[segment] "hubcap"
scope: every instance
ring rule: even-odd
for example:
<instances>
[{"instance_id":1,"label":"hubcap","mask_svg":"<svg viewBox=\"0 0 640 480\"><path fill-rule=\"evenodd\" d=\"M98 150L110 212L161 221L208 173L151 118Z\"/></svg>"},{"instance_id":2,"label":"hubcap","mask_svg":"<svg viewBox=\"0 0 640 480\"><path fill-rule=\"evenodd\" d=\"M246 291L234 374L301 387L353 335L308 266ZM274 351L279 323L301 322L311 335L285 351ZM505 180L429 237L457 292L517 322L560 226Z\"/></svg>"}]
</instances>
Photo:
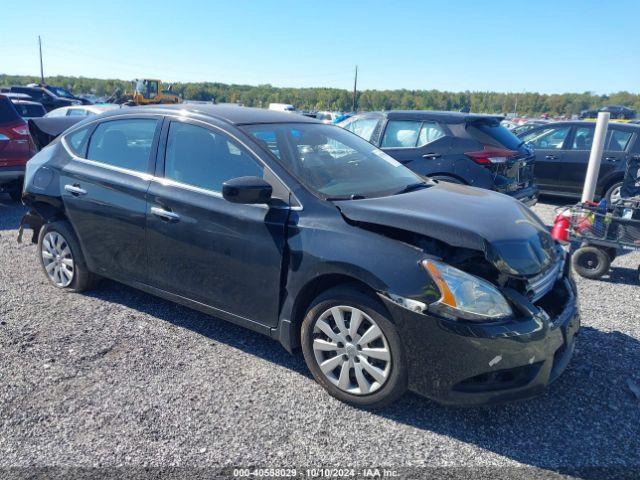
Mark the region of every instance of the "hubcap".
<instances>
[{"instance_id":1,"label":"hubcap","mask_svg":"<svg viewBox=\"0 0 640 480\"><path fill-rule=\"evenodd\" d=\"M621 200L621 186L619 186L612 191L610 197L610 201L613 205L614 204Z\"/></svg>"},{"instance_id":2,"label":"hubcap","mask_svg":"<svg viewBox=\"0 0 640 480\"><path fill-rule=\"evenodd\" d=\"M69 246L65 238L58 232L53 231L46 234L43 239L41 253L44 267L49 278L57 287L67 287L72 282L75 270L73 257Z\"/></svg>"},{"instance_id":3,"label":"hubcap","mask_svg":"<svg viewBox=\"0 0 640 480\"><path fill-rule=\"evenodd\" d=\"M356 395L366 395L374 392L383 386L391 371L391 354L387 340L380 328L372 318L364 312L352 306L336 306L325 311L316 321L313 332L313 352L320 369L327 379L341 390Z\"/></svg>"}]
</instances>

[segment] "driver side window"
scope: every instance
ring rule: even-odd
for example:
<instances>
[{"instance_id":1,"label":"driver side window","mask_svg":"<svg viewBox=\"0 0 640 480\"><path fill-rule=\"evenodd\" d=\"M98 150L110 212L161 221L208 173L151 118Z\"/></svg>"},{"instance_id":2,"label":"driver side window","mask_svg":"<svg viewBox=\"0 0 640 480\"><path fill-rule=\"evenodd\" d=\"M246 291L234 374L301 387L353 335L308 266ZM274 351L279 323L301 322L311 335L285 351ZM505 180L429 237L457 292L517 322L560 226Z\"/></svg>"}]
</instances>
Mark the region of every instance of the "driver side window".
<instances>
[{"instance_id":1,"label":"driver side window","mask_svg":"<svg viewBox=\"0 0 640 480\"><path fill-rule=\"evenodd\" d=\"M165 177L181 183L216 192L221 192L223 182L238 177L251 176L263 177L263 167L237 143L220 132L211 130L196 125L173 121L170 125L167 141L165 160Z\"/></svg>"}]
</instances>

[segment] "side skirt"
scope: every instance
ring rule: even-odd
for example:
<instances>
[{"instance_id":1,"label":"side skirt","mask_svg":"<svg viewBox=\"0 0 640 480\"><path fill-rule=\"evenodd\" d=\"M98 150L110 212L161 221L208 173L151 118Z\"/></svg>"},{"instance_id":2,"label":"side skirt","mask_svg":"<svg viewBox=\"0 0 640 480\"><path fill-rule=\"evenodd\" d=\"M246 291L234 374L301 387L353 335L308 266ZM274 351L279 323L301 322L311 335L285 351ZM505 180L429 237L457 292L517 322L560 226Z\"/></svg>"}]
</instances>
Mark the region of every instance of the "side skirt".
<instances>
[{"instance_id":1,"label":"side skirt","mask_svg":"<svg viewBox=\"0 0 640 480\"><path fill-rule=\"evenodd\" d=\"M120 279L112 279L116 281L145 292L185 306L209 315L238 325L271 337L271 327L254 321L199 302L140 282L124 281Z\"/></svg>"}]
</instances>

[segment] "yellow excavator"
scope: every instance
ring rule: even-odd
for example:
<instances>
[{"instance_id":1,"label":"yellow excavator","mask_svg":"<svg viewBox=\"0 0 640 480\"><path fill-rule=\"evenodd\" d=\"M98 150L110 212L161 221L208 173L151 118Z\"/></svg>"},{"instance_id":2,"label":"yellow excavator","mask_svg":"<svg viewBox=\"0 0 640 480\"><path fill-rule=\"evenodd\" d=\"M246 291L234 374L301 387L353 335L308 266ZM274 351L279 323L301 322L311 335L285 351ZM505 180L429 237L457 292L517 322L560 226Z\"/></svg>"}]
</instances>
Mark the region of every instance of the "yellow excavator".
<instances>
[{"instance_id":1,"label":"yellow excavator","mask_svg":"<svg viewBox=\"0 0 640 480\"><path fill-rule=\"evenodd\" d=\"M118 103L131 106L136 105L163 104L173 104L182 102L180 96L172 91L172 85L164 86L160 80L154 79L135 79L133 82L133 91L123 93L118 89L107 99L107 103Z\"/></svg>"}]
</instances>

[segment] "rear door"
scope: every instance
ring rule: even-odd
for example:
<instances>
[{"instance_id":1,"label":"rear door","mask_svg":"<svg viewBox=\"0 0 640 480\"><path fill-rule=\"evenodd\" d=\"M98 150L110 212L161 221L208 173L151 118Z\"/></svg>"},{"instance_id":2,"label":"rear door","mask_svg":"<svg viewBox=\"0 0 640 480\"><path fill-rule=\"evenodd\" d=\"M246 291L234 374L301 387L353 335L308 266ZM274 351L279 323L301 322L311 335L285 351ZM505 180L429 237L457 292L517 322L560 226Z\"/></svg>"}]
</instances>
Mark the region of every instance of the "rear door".
<instances>
[{"instance_id":1,"label":"rear door","mask_svg":"<svg viewBox=\"0 0 640 480\"><path fill-rule=\"evenodd\" d=\"M563 158L563 163L559 171L560 182L569 193L578 194L583 191L595 129L594 124L575 126ZM626 150L633 133L617 128L614 124L609 126L605 142L599 174L599 180L611 177L616 171L621 169L626 159Z\"/></svg>"},{"instance_id":2,"label":"rear door","mask_svg":"<svg viewBox=\"0 0 640 480\"><path fill-rule=\"evenodd\" d=\"M423 176L433 173L452 170L451 166L443 167L444 157L451 149L451 139L447 134L445 127L435 121L397 120L388 120L381 141L381 148L392 157Z\"/></svg>"},{"instance_id":3,"label":"rear door","mask_svg":"<svg viewBox=\"0 0 640 480\"><path fill-rule=\"evenodd\" d=\"M244 176L260 176L275 185L269 171L249 149L222 129L196 121L171 120L165 132L164 165L157 173L158 179L152 182L149 191L147 216L149 272L149 283L155 287L217 309L222 314L229 314L247 321L274 326L277 322L279 310L282 260L285 247L285 225L289 212L288 207L268 207L264 205L247 205L231 203L222 198L222 182Z\"/></svg>"},{"instance_id":4,"label":"rear door","mask_svg":"<svg viewBox=\"0 0 640 480\"><path fill-rule=\"evenodd\" d=\"M522 139L535 150L535 156L534 173L535 181L542 190L558 192L566 189L559 178L560 170L564 160L565 146L571 132L571 125L559 125L557 126L546 126L532 130L523 136Z\"/></svg>"},{"instance_id":5,"label":"rear door","mask_svg":"<svg viewBox=\"0 0 640 480\"><path fill-rule=\"evenodd\" d=\"M64 147L76 158L63 166L61 174L61 190L65 208L79 238L85 257L90 269L105 276L126 281L146 282L147 261L145 248L146 196L154 166L155 153L160 131L161 117L144 115L103 121L94 127L89 126L66 135L63 140Z\"/></svg>"}]
</instances>

